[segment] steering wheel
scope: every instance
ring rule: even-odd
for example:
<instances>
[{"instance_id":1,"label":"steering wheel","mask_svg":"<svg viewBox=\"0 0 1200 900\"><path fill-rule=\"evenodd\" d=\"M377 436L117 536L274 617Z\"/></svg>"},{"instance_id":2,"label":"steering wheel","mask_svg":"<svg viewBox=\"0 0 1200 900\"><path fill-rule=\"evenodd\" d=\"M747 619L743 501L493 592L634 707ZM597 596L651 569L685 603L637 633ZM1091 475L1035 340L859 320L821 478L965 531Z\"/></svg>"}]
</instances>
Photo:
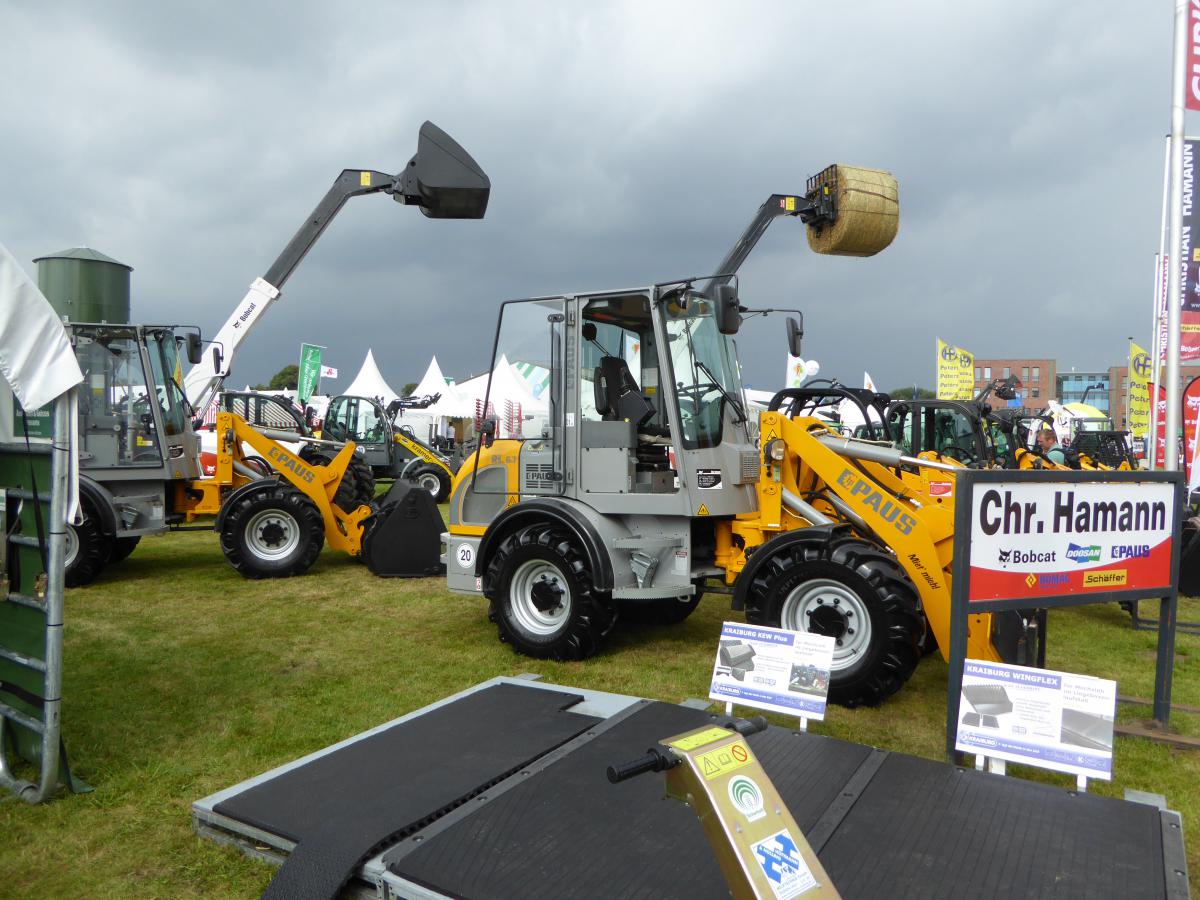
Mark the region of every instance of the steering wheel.
<instances>
[{"instance_id":1,"label":"steering wheel","mask_svg":"<svg viewBox=\"0 0 1200 900\"><path fill-rule=\"evenodd\" d=\"M950 444L939 451L941 455L962 463L965 467L974 464L977 460L977 455L973 452L954 444Z\"/></svg>"}]
</instances>

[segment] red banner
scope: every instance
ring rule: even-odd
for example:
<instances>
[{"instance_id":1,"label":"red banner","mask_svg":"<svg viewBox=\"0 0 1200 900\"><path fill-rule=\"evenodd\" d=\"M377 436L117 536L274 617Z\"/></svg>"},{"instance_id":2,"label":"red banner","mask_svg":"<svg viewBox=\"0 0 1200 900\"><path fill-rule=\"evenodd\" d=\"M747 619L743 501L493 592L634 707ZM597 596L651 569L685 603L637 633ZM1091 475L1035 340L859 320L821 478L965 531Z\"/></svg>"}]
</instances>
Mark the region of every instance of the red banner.
<instances>
[{"instance_id":1,"label":"red banner","mask_svg":"<svg viewBox=\"0 0 1200 900\"><path fill-rule=\"evenodd\" d=\"M1200 375L1189 382L1183 393L1182 400L1182 421L1184 437L1184 460L1186 476L1189 484L1192 484L1192 465L1195 454L1198 429L1200 422Z\"/></svg>"},{"instance_id":2,"label":"red banner","mask_svg":"<svg viewBox=\"0 0 1200 900\"><path fill-rule=\"evenodd\" d=\"M1200 4L1195 0L1190 1L1186 28L1188 33L1185 77L1186 83L1185 93L1186 97L1185 104L1187 109L1200 111Z\"/></svg>"},{"instance_id":3,"label":"red banner","mask_svg":"<svg viewBox=\"0 0 1200 900\"><path fill-rule=\"evenodd\" d=\"M1166 437L1166 425L1165 420L1167 403L1165 387L1157 385L1153 381L1148 384L1150 396L1157 397L1157 427L1156 431L1157 447L1155 459L1157 468L1161 468L1165 459Z\"/></svg>"}]
</instances>

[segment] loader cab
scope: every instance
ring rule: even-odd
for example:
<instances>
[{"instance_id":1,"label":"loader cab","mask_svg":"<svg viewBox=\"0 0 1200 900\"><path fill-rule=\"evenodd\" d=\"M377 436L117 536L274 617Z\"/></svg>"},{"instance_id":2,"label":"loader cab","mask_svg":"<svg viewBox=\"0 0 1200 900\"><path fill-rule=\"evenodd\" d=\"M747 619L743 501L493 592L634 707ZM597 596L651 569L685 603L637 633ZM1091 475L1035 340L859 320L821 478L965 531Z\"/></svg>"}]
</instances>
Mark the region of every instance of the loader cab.
<instances>
[{"instance_id":1,"label":"loader cab","mask_svg":"<svg viewBox=\"0 0 1200 900\"><path fill-rule=\"evenodd\" d=\"M497 419L496 441L466 461L451 501L451 523L486 526L501 510L527 498L558 497L580 501L601 515L641 513L714 517L753 510L760 459L749 434L734 343L718 326L715 305L704 282L673 282L640 289L541 298L503 303L487 393L479 408ZM513 370L548 372L544 388L535 398L512 386ZM518 396L523 415L513 417L513 397ZM517 417L526 424L514 429Z\"/></svg>"},{"instance_id":2,"label":"loader cab","mask_svg":"<svg viewBox=\"0 0 1200 900\"><path fill-rule=\"evenodd\" d=\"M957 401L933 400L894 401L888 408L887 418L889 430L897 447L907 455L916 456L923 453L931 453L967 466L980 468L990 466L996 457L990 436L984 429L979 407L972 403Z\"/></svg>"},{"instance_id":3,"label":"loader cab","mask_svg":"<svg viewBox=\"0 0 1200 900\"><path fill-rule=\"evenodd\" d=\"M378 474L391 474L393 459L394 434L392 425L380 401L370 397L343 395L331 399L322 424L322 435L324 439L342 442L351 441L356 443L361 459Z\"/></svg>"},{"instance_id":4,"label":"loader cab","mask_svg":"<svg viewBox=\"0 0 1200 900\"><path fill-rule=\"evenodd\" d=\"M85 471L102 480L173 480L199 477L199 442L191 427L191 411L183 392L179 344L172 326L156 326L71 323L66 326L84 378L79 404L80 464Z\"/></svg>"}]
</instances>

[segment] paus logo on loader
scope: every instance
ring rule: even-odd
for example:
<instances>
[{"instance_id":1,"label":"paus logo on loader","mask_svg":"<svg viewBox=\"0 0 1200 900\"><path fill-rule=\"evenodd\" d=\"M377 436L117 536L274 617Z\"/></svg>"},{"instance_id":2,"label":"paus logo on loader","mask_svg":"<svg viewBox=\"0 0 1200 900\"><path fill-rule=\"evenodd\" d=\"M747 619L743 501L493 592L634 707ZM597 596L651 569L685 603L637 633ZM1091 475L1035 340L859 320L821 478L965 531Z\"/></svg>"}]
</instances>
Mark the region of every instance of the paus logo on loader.
<instances>
[{"instance_id":1,"label":"paus logo on loader","mask_svg":"<svg viewBox=\"0 0 1200 900\"><path fill-rule=\"evenodd\" d=\"M311 484L315 478L315 473L300 463L296 459L277 447L273 447L267 452L268 459L278 462L283 468L291 470L306 483Z\"/></svg>"},{"instance_id":2,"label":"paus logo on loader","mask_svg":"<svg viewBox=\"0 0 1200 900\"><path fill-rule=\"evenodd\" d=\"M847 469L836 479L839 485L849 489L851 498L872 509L886 521L894 526L901 535L909 535L917 521L902 511L902 507L892 499L885 499L885 495L868 481L858 478L851 470Z\"/></svg>"}]
</instances>

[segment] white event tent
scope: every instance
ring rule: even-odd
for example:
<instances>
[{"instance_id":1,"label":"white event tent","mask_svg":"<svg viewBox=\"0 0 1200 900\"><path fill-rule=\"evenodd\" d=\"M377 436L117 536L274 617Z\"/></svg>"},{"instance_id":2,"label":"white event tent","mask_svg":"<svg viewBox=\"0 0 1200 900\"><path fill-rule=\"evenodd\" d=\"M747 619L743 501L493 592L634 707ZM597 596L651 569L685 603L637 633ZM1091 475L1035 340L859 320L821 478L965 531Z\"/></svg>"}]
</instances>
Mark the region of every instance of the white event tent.
<instances>
[{"instance_id":1,"label":"white event tent","mask_svg":"<svg viewBox=\"0 0 1200 900\"><path fill-rule=\"evenodd\" d=\"M381 399L384 406L399 396L390 386L383 377L375 361L372 350L368 349L367 354L359 371L352 383L339 394L354 396L377 397Z\"/></svg>"}]
</instances>

